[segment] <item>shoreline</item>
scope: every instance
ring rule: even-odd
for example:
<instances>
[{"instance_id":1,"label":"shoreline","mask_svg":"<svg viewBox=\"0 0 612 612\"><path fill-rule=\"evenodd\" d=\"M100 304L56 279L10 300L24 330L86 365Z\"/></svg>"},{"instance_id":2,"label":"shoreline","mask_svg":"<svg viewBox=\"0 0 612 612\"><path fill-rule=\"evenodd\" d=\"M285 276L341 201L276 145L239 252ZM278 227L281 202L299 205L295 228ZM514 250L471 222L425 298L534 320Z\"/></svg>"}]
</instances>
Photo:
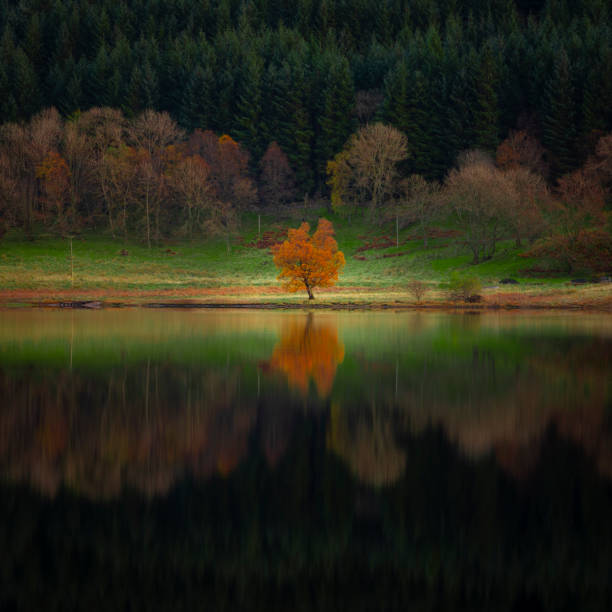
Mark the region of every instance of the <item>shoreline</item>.
<instances>
[{"instance_id":1,"label":"shoreline","mask_svg":"<svg viewBox=\"0 0 612 612\"><path fill-rule=\"evenodd\" d=\"M316 303L250 302L185 302L181 301L151 302L89 301L0 301L0 309L37 308L55 310L102 310L136 308L159 310L169 309L188 310L269 310L372 311L422 311L471 312L532 311L589 312L607 314L612 314L612 304L578 304L534 303L526 302L521 304L509 303L474 303L452 302L426 303L386 302L320 302Z\"/></svg>"},{"instance_id":2,"label":"shoreline","mask_svg":"<svg viewBox=\"0 0 612 612\"><path fill-rule=\"evenodd\" d=\"M287 293L274 286L231 286L201 289L186 287L173 289L93 288L74 289L56 288L16 289L0 289L0 308L99 309L128 308L173 309L329 310L361 310L366 311L387 310L456 311L513 311L544 310L612 313L612 284L583 286L578 288L562 288L503 290L496 288L484 288L478 301L470 302L450 299L447 291L433 290L419 302L407 291L397 287L343 286L320 291L313 300Z\"/></svg>"}]
</instances>

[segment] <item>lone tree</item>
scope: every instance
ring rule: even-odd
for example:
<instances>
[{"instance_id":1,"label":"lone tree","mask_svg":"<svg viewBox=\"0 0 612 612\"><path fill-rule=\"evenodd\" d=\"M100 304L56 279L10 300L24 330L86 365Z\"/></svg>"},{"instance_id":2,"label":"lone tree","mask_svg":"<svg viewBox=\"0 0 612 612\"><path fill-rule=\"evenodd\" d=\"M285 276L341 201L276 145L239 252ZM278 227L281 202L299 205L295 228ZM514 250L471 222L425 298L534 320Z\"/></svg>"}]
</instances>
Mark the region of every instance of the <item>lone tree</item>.
<instances>
[{"instance_id":1,"label":"lone tree","mask_svg":"<svg viewBox=\"0 0 612 612\"><path fill-rule=\"evenodd\" d=\"M288 229L288 239L275 248L274 263L281 270L278 279L284 281L285 288L293 293L305 288L310 299L315 299L312 290L316 287L326 287L331 286L337 281L339 271L346 262L343 253L339 251L337 243L333 236L333 226L331 222L321 217L318 223L317 229L311 237L309 224L305 222L297 229Z\"/></svg>"}]
</instances>

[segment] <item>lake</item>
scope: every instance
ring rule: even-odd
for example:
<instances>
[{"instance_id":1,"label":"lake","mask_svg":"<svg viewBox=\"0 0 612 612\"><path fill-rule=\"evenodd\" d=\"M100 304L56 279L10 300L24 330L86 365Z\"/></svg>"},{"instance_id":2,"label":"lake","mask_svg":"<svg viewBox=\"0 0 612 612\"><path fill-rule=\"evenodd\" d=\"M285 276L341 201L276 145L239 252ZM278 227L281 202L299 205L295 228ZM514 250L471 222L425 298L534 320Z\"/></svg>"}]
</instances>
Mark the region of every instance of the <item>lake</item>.
<instances>
[{"instance_id":1,"label":"lake","mask_svg":"<svg viewBox=\"0 0 612 612\"><path fill-rule=\"evenodd\" d=\"M612 325L611 315L574 313L304 312L136 308L93 311L40 309L0 310L0 610L193 610L603 610L612 609Z\"/></svg>"}]
</instances>

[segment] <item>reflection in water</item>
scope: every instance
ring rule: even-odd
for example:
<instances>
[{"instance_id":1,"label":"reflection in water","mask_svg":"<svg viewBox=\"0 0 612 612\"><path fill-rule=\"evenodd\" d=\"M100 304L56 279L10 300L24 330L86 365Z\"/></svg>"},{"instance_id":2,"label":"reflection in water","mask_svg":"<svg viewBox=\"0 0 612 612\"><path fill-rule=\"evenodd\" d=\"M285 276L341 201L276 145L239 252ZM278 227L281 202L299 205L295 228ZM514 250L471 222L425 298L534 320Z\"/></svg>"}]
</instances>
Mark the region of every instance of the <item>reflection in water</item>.
<instances>
[{"instance_id":1,"label":"reflection in water","mask_svg":"<svg viewBox=\"0 0 612 612\"><path fill-rule=\"evenodd\" d=\"M304 320L290 321L288 325L281 330L281 337L269 361L265 362L262 367L266 370L282 372L291 387L298 390L302 395L307 395L310 381L313 381L320 397L324 398L328 396L332 388L337 368L344 358L344 347L338 339L337 330L329 324L323 324L315 321L313 314L309 313Z\"/></svg>"},{"instance_id":2,"label":"reflection in water","mask_svg":"<svg viewBox=\"0 0 612 612\"><path fill-rule=\"evenodd\" d=\"M383 411L373 406L365 410L351 411L342 410L339 405L334 403L331 407L329 428L327 434L328 447L345 459L351 470L362 482L376 486L388 485L399 480L405 470L406 455L396 442L397 431L394 415L391 411Z\"/></svg>"},{"instance_id":3,"label":"reflection in water","mask_svg":"<svg viewBox=\"0 0 612 612\"><path fill-rule=\"evenodd\" d=\"M16 311L0 313L0 398L0 609L133 609L145 606L170 609L391 609L612 609L609 581L612 568L612 336L610 318L329 313L316 315L133 311L89 313Z\"/></svg>"},{"instance_id":4,"label":"reflection in water","mask_svg":"<svg viewBox=\"0 0 612 612\"><path fill-rule=\"evenodd\" d=\"M507 321L478 316L429 318L418 315L264 315L198 317L191 313L150 314L128 312L103 318L108 330L86 316L108 313L35 313L48 329L27 319L32 313L11 312L0 326L0 393L5 400L0 411L0 468L11 480L26 480L52 495L64 483L93 498L117 496L126 485L151 494L162 494L188 472L199 478L228 475L245 460L254 437L271 467L277 465L288 449L296 418L303 413L305 400L319 407L312 414L327 413L326 444L364 484L391 485L403 476L406 460L399 439L438 427L467 455L475 460L494 454L502 468L519 478L537 465L539 442L550 426L585 450L602 473L612 478L610 419L612 336L604 325L600 335L553 324L550 328L509 326ZM311 380L318 394L308 394ZM282 372L282 379L268 374Z\"/></svg>"}]
</instances>

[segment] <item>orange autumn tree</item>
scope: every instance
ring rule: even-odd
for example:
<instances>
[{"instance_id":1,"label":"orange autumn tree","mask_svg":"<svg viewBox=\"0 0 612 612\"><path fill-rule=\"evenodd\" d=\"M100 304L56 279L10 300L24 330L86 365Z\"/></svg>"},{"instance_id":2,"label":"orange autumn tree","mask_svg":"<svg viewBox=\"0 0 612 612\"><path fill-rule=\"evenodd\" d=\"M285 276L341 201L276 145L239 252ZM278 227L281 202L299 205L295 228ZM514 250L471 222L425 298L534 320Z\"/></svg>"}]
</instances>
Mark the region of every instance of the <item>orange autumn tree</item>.
<instances>
[{"instance_id":1,"label":"orange autumn tree","mask_svg":"<svg viewBox=\"0 0 612 612\"><path fill-rule=\"evenodd\" d=\"M314 299L313 291L315 287L330 287L337 281L339 270L345 265L345 259L343 253L339 251L337 243L333 236L334 232L332 223L322 217L318 223L317 229L311 237L309 224L305 222L297 229L288 229L288 239L274 249L274 263L281 271L277 279L284 281L285 288L293 293L305 288L310 299Z\"/></svg>"},{"instance_id":2,"label":"orange autumn tree","mask_svg":"<svg viewBox=\"0 0 612 612\"><path fill-rule=\"evenodd\" d=\"M317 323L310 312L305 322L294 321L282 331L280 340L276 346L270 360L262 364L264 371L279 372L285 375L290 387L297 390L304 396L308 394L310 381L314 381L319 397L324 398L328 396L332 389L338 365L344 360L344 347L338 336L337 331L333 326Z\"/></svg>"}]
</instances>

